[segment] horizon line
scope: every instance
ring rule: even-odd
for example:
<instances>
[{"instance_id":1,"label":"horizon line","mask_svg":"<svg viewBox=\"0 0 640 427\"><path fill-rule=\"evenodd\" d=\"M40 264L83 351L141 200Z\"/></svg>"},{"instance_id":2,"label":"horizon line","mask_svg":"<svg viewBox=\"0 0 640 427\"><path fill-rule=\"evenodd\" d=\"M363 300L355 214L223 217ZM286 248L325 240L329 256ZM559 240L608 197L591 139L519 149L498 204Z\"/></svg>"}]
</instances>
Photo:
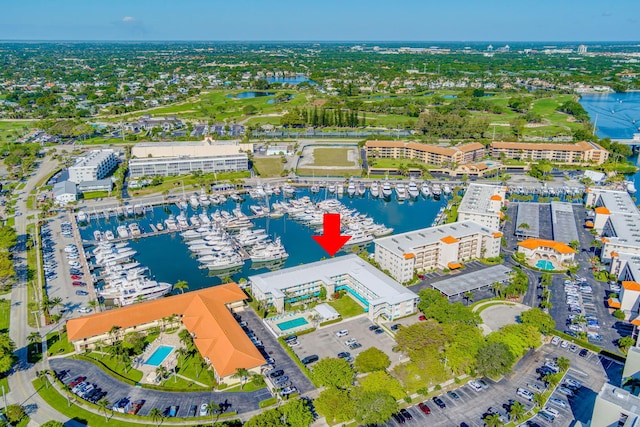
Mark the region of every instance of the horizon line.
<instances>
[{"instance_id":1,"label":"horizon line","mask_svg":"<svg viewBox=\"0 0 640 427\"><path fill-rule=\"evenodd\" d=\"M0 39L0 43L35 42L63 42L82 43L91 42L114 43L174 42L226 43L462 43L531 43L579 43L583 44L606 43L627 43L631 44L636 43L640 44L640 40L591 40L587 41L573 40L372 40L359 40L355 39L349 40L321 40L307 39L303 40L281 39L266 40L252 39L213 39L209 40L205 39L99 39Z\"/></svg>"}]
</instances>

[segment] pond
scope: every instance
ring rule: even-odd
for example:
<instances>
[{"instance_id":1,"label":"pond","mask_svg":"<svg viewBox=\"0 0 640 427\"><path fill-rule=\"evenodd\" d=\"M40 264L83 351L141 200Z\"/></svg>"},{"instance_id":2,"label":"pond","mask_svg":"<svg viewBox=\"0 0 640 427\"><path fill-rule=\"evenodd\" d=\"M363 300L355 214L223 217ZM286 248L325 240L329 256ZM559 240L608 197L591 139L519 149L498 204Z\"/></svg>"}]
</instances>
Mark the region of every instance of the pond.
<instances>
[{"instance_id":1,"label":"pond","mask_svg":"<svg viewBox=\"0 0 640 427\"><path fill-rule=\"evenodd\" d=\"M247 92L243 92L236 94L230 94L226 95L227 98L242 99L247 99L261 97L268 97L273 96L276 94L272 92L263 92L249 91Z\"/></svg>"}]
</instances>

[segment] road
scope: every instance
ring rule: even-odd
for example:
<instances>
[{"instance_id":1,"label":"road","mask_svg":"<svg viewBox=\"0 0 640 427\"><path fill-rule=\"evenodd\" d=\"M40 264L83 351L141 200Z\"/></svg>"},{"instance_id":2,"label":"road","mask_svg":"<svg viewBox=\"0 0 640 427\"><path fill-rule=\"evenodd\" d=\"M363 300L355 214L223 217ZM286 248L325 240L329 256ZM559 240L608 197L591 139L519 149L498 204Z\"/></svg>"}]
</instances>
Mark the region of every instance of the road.
<instances>
[{"instance_id":1,"label":"road","mask_svg":"<svg viewBox=\"0 0 640 427\"><path fill-rule=\"evenodd\" d=\"M31 382L36 377L35 370L45 368L42 366L38 367L27 362L27 336L34 331L46 333L44 329L39 331L28 326L27 317L34 314L28 313L27 298L27 261L26 257L27 223L34 221L26 218L35 213L27 212L26 201L29 194L34 188L36 184L55 171L58 163L49 159L41 162L40 166L34 174L30 176L17 201L16 210L24 214L15 218L15 227L21 243L17 247L14 253L15 265L18 274L17 283L13 286L11 296L11 310L10 317L11 321L9 333L10 337L16 345L18 361L8 379L10 391L7 395L7 403L16 403L24 406L31 420L28 426L39 426L52 419L65 422L67 426L79 426L83 425L59 413L47 405L36 392Z\"/></svg>"}]
</instances>

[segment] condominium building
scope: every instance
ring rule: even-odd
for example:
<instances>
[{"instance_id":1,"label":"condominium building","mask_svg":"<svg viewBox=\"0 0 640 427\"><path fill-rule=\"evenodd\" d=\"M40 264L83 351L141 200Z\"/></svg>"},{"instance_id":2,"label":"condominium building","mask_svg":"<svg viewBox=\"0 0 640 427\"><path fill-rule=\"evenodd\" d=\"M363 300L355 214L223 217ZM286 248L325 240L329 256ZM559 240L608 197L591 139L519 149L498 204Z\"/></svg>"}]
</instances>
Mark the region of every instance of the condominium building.
<instances>
[{"instance_id":1,"label":"condominium building","mask_svg":"<svg viewBox=\"0 0 640 427\"><path fill-rule=\"evenodd\" d=\"M187 174L196 171L207 173L247 171L248 167L248 155L244 150L252 152L252 144L239 145L237 141L213 141L207 138L203 141L197 142L149 143L136 144L132 149L132 157L129 163L129 173L131 178L158 176L167 176Z\"/></svg>"},{"instance_id":2,"label":"condominium building","mask_svg":"<svg viewBox=\"0 0 640 427\"><path fill-rule=\"evenodd\" d=\"M395 281L356 255L351 254L249 277L249 282L253 297L259 301L264 301L275 308L280 313L284 312L286 303L292 303L319 295L321 289L325 288L328 296L338 291L344 290L357 302L362 306L372 320L381 316L390 320L408 315L416 312L419 296Z\"/></svg>"},{"instance_id":3,"label":"condominium building","mask_svg":"<svg viewBox=\"0 0 640 427\"><path fill-rule=\"evenodd\" d=\"M595 399L591 421L589 427L601 427L620 426L629 427L638 425L640 422L640 398L632 394L626 390L605 382Z\"/></svg>"},{"instance_id":4,"label":"condominium building","mask_svg":"<svg viewBox=\"0 0 640 427\"><path fill-rule=\"evenodd\" d=\"M468 187L458 209L458 221L465 221L470 220L493 229L499 229L500 221L504 215L501 210L505 203L506 189L502 186L489 185L472 183Z\"/></svg>"},{"instance_id":5,"label":"condominium building","mask_svg":"<svg viewBox=\"0 0 640 427\"><path fill-rule=\"evenodd\" d=\"M440 166L453 163L464 164L473 162L481 159L485 154L485 146L479 143L473 143L452 147L444 147L436 145L426 144L416 142L396 141L366 141L365 148L367 157L382 158L391 158L396 159L401 158L416 159L426 163Z\"/></svg>"},{"instance_id":6,"label":"condominium building","mask_svg":"<svg viewBox=\"0 0 640 427\"><path fill-rule=\"evenodd\" d=\"M79 158L74 165L68 168L69 181L79 184L84 181L93 181L105 178L111 171L117 167L118 162L118 158L114 150L110 149L92 150L85 156Z\"/></svg>"},{"instance_id":7,"label":"condominium building","mask_svg":"<svg viewBox=\"0 0 640 427\"><path fill-rule=\"evenodd\" d=\"M557 163L582 163L593 162L597 164L601 164L605 162L609 156L609 152L597 144L589 141L583 141L575 143L542 143L508 142L491 142L491 155L495 158L503 156L508 159L534 160L546 160Z\"/></svg>"},{"instance_id":8,"label":"condominium building","mask_svg":"<svg viewBox=\"0 0 640 427\"><path fill-rule=\"evenodd\" d=\"M407 282L412 279L415 271L423 271L439 268L443 269L447 268L452 269L460 267L460 262L476 258L495 257L499 256L502 233L473 221L463 221L449 224L417 230L374 240L375 250L375 260L383 270L389 271L390 275L402 283Z\"/></svg>"},{"instance_id":9,"label":"condominium building","mask_svg":"<svg viewBox=\"0 0 640 427\"><path fill-rule=\"evenodd\" d=\"M627 192L595 189L587 189L586 205L594 207L595 216L593 220L593 228L601 234L603 246L601 253L601 261L610 262L613 255L624 253L640 255L640 213L631 197Z\"/></svg>"}]
</instances>

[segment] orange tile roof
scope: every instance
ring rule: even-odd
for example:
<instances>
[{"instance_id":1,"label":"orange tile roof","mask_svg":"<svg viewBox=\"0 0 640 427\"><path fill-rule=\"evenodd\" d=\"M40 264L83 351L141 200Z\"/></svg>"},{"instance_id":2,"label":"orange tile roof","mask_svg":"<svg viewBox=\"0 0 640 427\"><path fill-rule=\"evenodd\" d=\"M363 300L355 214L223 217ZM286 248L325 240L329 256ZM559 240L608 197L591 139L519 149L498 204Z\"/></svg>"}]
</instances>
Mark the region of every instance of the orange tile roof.
<instances>
[{"instance_id":1,"label":"orange tile roof","mask_svg":"<svg viewBox=\"0 0 640 427\"><path fill-rule=\"evenodd\" d=\"M591 221L586 221L585 226L585 227L589 228L593 228L594 227L594 223Z\"/></svg>"},{"instance_id":2,"label":"orange tile roof","mask_svg":"<svg viewBox=\"0 0 640 427\"><path fill-rule=\"evenodd\" d=\"M439 239L443 242L447 244L451 244L459 242L459 240L450 235Z\"/></svg>"},{"instance_id":3,"label":"orange tile roof","mask_svg":"<svg viewBox=\"0 0 640 427\"><path fill-rule=\"evenodd\" d=\"M601 237L601 242L604 243L608 243L611 241L605 237Z\"/></svg>"},{"instance_id":4,"label":"orange tile roof","mask_svg":"<svg viewBox=\"0 0 640 427\"><path fill-rule=\"evenodd\" d=\"M621 304L618 298L609 298L607 302L608 306L611 308L620 308L621 306Z\"/></svg>"},{"instance_id":5,"label":"orange tile roof","mask_svg":"<svg viewBox=\"0 0 640 427\"><path fill-rule=\"evenodd\" d=\"M457 269L462 268L462 264L458 263L451 262L447 264L449 269Z\"/></svg>"},{"instance_id":6,"label":"orange tile roof","mask_svg":"<svg viewBox=\"0 0 640 427\"><path fill-rule=\"evenodd\" d=\"M530 238L532 239L527 239L518 243L518 245L528 249L536 249L540 247L549 247L560 253L576 253L576 250L575 250L564 243L551 240L540 239Z\"/></svg>"},{"instance_id":7,"label":"orange tile roof","mask_svg":"<svg viewBox=\"0 0 640 427\"><path fill-rule=\"evenodd\" d=\"M617 252L613 251L610 254L611 257L619 257L619 254Z\"/></svg>"},{"instance_id":8,"label":"orange tile roof","mask_svg":"<svg viewBox=\"0 0 640 427\"><path fill-rule=\"evenodd\" d=\"M622 285L625 290L635 291L640 292L640 284L634 281L624 281L623 280Z\"/></svg>"},{"instance_id":9,"label":"orange tile roof","mask_svg":"<svg viewBox=\"0 0 640 427\"><path fill-rule=\"evenodd\" d=\"M636 326L640 326L640 318L635 318L637 319L632 320L630 323Z\"/></svg>"},{"instance_id":10,"label":"orange tile roof","mask_svg":"<svg viewBox=\"0 0 640 427\"><path fill-rule=\"evenodd\" d=\"M501 232L495 232L492 234L494 238L498 238L503 236L503 233Z\"/></svg>"},{"instance_id":11,"label":"orange tile roof","mask_svg":"<svg viewBox=\"0 0 640 427\"><path fill-rule=\"evenodd\" d=\"M503 198L499 195L495 194L490 197L490 200L497 201L501 201L502 199Z\"/></svg>"},{"instance_id":12,"label":"orange tile roof","mask_svg":"<svg viewBox=\"0 0 640 427\"><path fill-rule=\"evenodd\" d=\"M124 329L147 323L176 314L181 315L184 326L197 337L194 342L203 357L208 358L219 376L222 377L233 374L237 368L249 369L265 364L265 360L230 313L225 304L243 300L248 297L234 282L205 289L119 308L68 320L67 324L68 340L75 341L107 333L114 325Z\"/></svg>"},{"instance_id":13,"label":"orange tile roof","mask_svg":"<svg viewBox=\"0 0 640 427\"><path fill-rule=\"evenodd\" d=\"M610 210L603 206L599 206L601 207L596 207L595 210L596 213L599 214L609 215L611 213Z\"/></svg>"},{"instance_id":14,"label":"orange tile roof","mask_svg":"<svg viewBox=\"0 0 640 427\"><path fill-rule=\"evenodd\" d=\"M515 142L508 142L496 141L491 143L491 148L502 149L540 150L549 150L572 151L582 152L595 149L605 150L597 144L583 141L571 144L569 143L537 143Z\"/></svg>"},{"instance_id":15,"label":"orange tile roof","mask_svg":"<svg viewBox=\"0 0 640 427\"><path fill-rule=\"evenodd\" d=\"M461 145L457 147L460 151L464 152L468 152L483 149L486 147L482 144L477 142L473 142L475 143L472 143Z\"/></svg>"},{"instance_id":16,"label":"orange tile roof","mask_svg":"<svg viewBox=\"0 0 640 427\"><path fill-rule=\"evenodd\" d=\"M404 253L403 255L405 259L410 259L415 258L415 254L411 253Z\"/></svg>"}]
</instances>

